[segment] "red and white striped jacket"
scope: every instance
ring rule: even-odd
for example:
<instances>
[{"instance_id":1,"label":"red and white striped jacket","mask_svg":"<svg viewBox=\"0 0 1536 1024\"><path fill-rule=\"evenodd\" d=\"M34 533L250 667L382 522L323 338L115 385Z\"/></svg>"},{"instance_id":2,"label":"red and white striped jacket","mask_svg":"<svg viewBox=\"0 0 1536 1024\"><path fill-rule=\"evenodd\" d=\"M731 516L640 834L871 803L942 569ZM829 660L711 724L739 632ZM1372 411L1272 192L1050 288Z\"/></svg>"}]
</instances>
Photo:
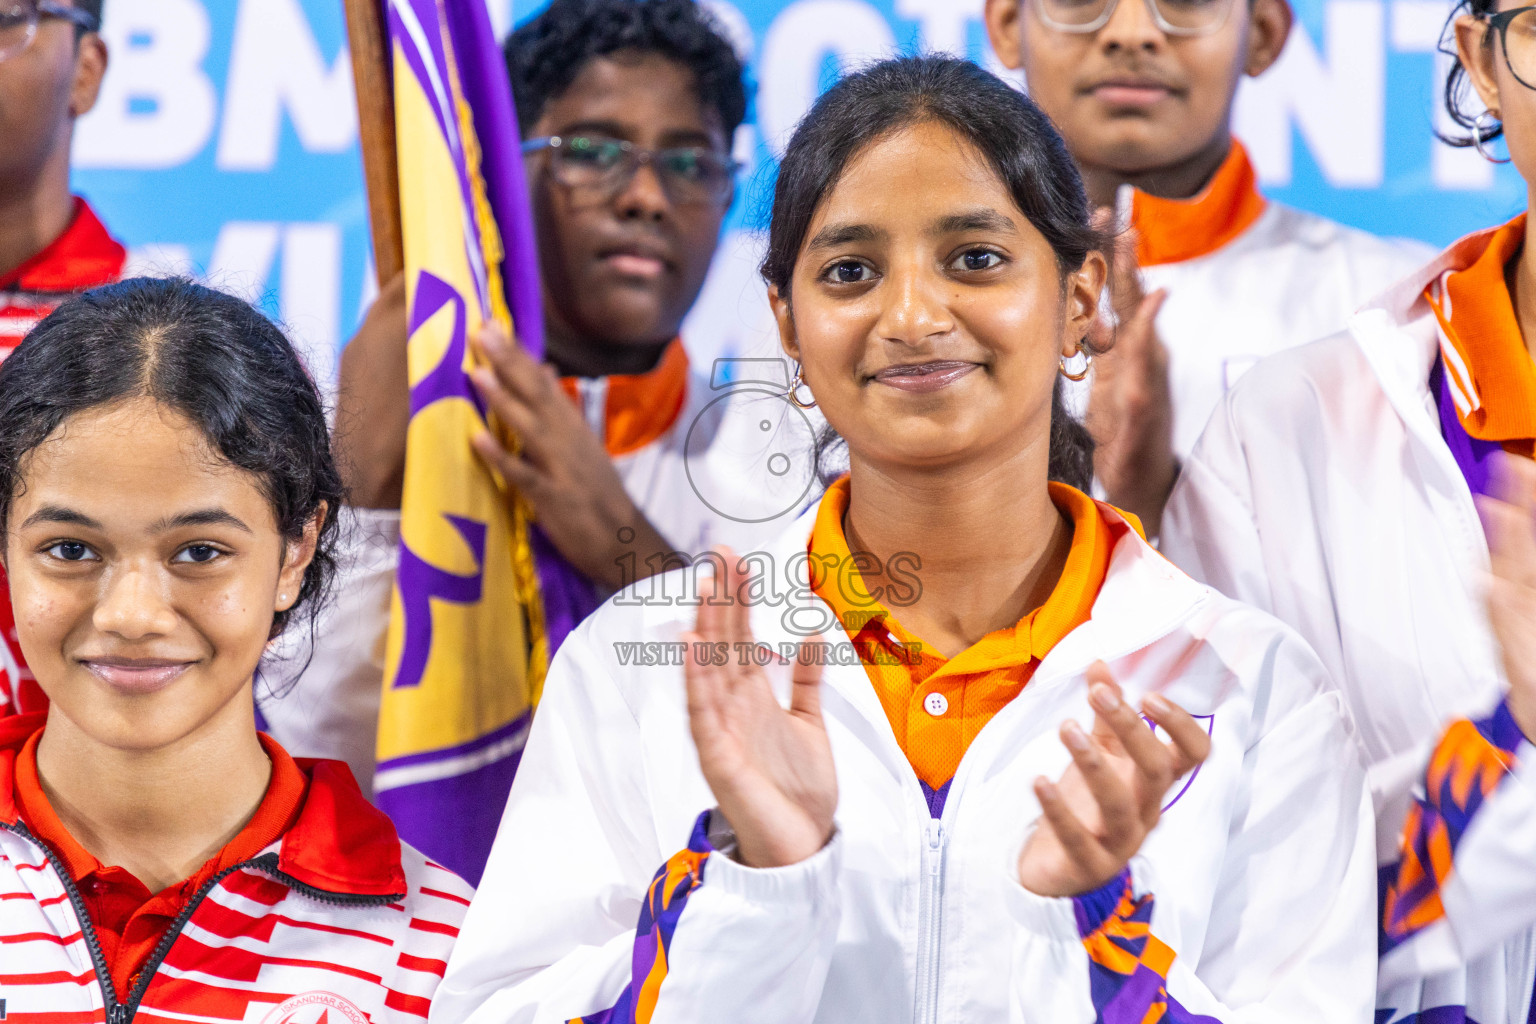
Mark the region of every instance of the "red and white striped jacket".
<instances>
[{"instance_id":1,"label":"red and white striped jacket","mask_svg":"<svg viewBox=\"0 0 1536 1024\"><path fill-rule=\"evenodd\" d=\"M344 764L328 761L298 761L310 784L295 826L258 855L216 876L187 904L139 976L134 992L116 994L79 893L57 857L31 834L18 812L13 790L14 758L29 730L5 729L0 744L19 731L23 739L0 747L0 1019L7 1024L224 1024L413 1024L425 1020L473 891L463 880L399 841L391 822L362 797Z\"/></svg>"}]
</instances>

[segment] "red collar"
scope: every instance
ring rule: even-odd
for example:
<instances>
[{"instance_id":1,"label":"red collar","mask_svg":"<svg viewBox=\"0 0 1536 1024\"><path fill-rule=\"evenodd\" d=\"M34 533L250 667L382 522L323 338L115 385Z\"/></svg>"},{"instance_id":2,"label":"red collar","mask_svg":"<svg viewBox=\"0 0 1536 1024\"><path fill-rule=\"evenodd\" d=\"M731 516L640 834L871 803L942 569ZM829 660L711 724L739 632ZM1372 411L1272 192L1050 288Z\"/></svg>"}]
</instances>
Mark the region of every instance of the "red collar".
<instances>
[{"instance_id":1,"label":"red collar","mask_svg":"<svg viewBox=\"0 0 1536 1024\"><path fill-rule=\"evenodd\" d=\"M1133 192L1131 224L1137 231L1137 260L1141 267L1180 262L1208 255L1228 244L1249 228L1264 212L1268 203L1258 190L1256 174L1242 144L1234 139L1228 154L1205 188L1197 196L1184 200L1159 198L1139 191Z\"/></svg>"},{"instance_id":2,"label":"red collar","mask_svg":"<svg viewBox=\"0 0 1536 1024\"><path fill-rule=\"evenodd\" d=\"M399 837L391 820L363 797L347 766L342 761L294 759L308 778L308 792L294 824L283 836L279 848L279 870L305 885L328 892L362 896L381 896L407 893ZM29 738L46 724L47 712L0 718L0 824L16 825L20 820L14 789L16 757Z\"/></svg>"},{"instance_id":3,"label":"red collar","mask_svg":"<svg viewBox=\"0 0 1536 1024\"><path fill-rule=\"evenodd\" d=\"M74 216L65 231L45 247L10 273L0 277L0 290L42 293L72 293L115 282L121 278L128 254L122 244L113 239L86 201L76 196Z\"/></svg>"}]
</instances>

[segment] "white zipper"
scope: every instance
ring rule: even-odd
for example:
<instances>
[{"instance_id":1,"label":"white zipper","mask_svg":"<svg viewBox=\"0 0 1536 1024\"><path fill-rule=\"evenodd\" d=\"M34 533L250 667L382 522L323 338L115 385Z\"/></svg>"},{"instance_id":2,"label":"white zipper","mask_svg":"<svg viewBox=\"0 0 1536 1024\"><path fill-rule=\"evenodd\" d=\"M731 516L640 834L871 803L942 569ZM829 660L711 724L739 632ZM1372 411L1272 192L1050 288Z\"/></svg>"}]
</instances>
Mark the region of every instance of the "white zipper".
<instances>
[{"instance_id":1,"label":"white zipper","mask_svg":"<svg viewBox=\"0 0 1536 1024\"><path fill-rule=\"evenodd\" d=\"M941 969L944 871L947 838L942 820L930 819L926 824L921 861L922 874L920 886L919 939L916 969L916 992L914 1024L932 1024L938 1020L939 985Z\"/></svg>"},{"instance_id":2,"label":"white zipper","mask_svg":"<svg viewBox=\"0 0 1536 1024\"><path fill-rule=\"evenodd\" d=\"M578 387L583 415L589 428L600 440L606 437L606 402L608 387L607 377L596 378L578 378Z\"/></svg>"}]
</instances>

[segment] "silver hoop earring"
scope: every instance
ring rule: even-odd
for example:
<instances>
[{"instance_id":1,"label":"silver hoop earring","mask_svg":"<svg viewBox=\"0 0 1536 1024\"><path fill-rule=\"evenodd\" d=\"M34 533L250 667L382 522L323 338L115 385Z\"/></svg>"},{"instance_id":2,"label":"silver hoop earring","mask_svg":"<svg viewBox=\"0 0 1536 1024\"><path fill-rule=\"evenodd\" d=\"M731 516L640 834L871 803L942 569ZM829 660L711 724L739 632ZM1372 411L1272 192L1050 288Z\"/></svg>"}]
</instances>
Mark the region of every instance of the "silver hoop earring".
<instances>
[{"instance_id":1,"label":"silver hoop earring","mask_svg":"<svg viewBox=\"0 0 1536 1024\"><path fill-rule=\"evenodd\" d=\"M1485 110L1474 119L1471 136L1474 147L1483 158L1491 163L1498 164L1508 163L1510 158L1497 158L1488 147L1501 126L1497 117L1491 111Z\"/></svg>"},{"instance_id":2,"label":"silver hoop earring","mask_svg":"<svg viewBox=\"0 0 1536 1024\"><path fill-rule=\"evenodd\" d=\"M793 379L786 393L786 397L793 405L803 410L814 408L817 404L814 398L809 402L805 402L800 399L798 392L803 385L803 371L801 366L797 361Z\"/></svg>"},{"instance_id":3,"label":"silver hoop earring","mask_svg":"<svg viewBox=\"0 0 1536 1024\"><path fill-rule=\"evenodd\" d=\"M1079 347L1077 352L1084 357L1084 363L1081 370L1075 373L1068 370L1066 358L1059 359L1059 373L1066 379L1073 382L1081 382L1088 377L1093 361L1093 355Z\"/></svg>"}]
</instances>

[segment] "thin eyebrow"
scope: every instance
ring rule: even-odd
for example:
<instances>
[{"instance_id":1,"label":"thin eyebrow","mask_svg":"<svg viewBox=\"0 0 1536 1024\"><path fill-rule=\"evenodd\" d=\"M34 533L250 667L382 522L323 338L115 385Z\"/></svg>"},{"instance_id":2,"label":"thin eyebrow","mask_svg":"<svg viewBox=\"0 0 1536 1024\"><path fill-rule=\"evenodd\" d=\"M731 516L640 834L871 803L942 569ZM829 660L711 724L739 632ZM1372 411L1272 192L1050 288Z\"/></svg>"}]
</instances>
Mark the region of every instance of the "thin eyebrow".
<instances>
[{"instance_id":1,"label":"thin eyebrow","mask_svg":"<svg viewBox=\"0 0 1536 1024\"><path fill-rule=\"evenodd\" d=\"M99 530L103 528L99 522L80 512L57 505L44 505L27 518L22 524L23 529L47 523L78 526L88 529Z\"/></svg>"},{"instance_id":2,"label":"thin eyebrow","mask_svg":"<svg viewBox=\"0 0 1536 1024\"><path fill-rule=\"evenodd\" d=\"M1015 233L1017 229L1012 219L990 208L979 208L960 213L948 215L937 219L932 226L931 233L937 235L960 233L972 231L985 231Z\"/></svg>"},{"instance_id":3,"label":"thin eyebrow","mask_svg":"<svg viewBox=\"0 0 1536 1024\"><path fill-rule=\"evenodd\" d=\"M886 237L886 232L864 224L832 224L821 229L812 239L807 247L808 251L838 247L852 243L877 241Z\"/></svg>"},{"instance_id":4,"label":"thin eyebrow","mask_svg":"<svg viewBox=\"0 0 1536 1024\"><path fill-rule=\"evenodd\" d=\"M158 533L193 526L224 525L238 529L249 534L253 532L242 520L225 510L218 508L209 508L182 513L175 516L163 518L152 526L152 532Z\"/></svg>"}]
</instances>

